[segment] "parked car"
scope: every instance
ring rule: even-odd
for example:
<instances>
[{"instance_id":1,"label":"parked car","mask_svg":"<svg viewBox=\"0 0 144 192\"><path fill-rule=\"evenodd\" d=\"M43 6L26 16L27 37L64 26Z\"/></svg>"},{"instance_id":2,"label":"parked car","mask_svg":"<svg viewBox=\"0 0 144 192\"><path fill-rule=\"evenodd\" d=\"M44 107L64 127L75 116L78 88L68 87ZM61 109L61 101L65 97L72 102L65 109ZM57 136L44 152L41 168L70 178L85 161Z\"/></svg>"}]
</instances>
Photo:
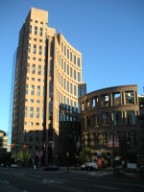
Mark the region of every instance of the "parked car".
<instances>
[{"instance_id":1,"label":"parked car","mask_svg":"<svg viewBox=\"0 0 144 192\"><path fill-rule=\"evenodd\" d=\"M17 164L11 164L11 168L19 168L21 167Z\"/></svg>"},{"instance_id":2,"label":"parked car","mask_svg":"<svg viewBox=\"0 0 144 192\"><path fill-rule=\"evenodd\" d=\"M54 171L59 170L59 167L54 165L49 165L45 167L42 169L45 171Z\"/></svg>"},{"instance_id":3,"label":"parked car","mask_svg":"<svg viewBox=\"0 0 144 192\"><path fill-rule=\"evenodd\" d=\"M81 171L82 170L97 170L98 168L97 163L95 162L87 162L83 164L80 166Z\"/></svg>"}]
</instances>

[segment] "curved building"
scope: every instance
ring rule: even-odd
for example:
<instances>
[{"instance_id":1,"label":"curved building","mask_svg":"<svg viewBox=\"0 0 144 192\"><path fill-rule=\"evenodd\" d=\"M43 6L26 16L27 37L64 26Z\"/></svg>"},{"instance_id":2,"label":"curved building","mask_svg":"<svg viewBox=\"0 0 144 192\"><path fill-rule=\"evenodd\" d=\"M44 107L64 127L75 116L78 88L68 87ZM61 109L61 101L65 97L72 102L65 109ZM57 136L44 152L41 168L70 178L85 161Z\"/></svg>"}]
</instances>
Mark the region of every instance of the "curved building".
<instances>
[{"instance_id":1,"label":"curved building","mask_svg":"<svg viewBox=\"0 0 144 192\"><path fill-rule=\"evenodd\" d=\"M82 83L82 54L72 46L64 37L61 33L57 34L55 29L48 27L48 12L43 10L32 8L20 32L17 53L16 65L14 99L13 120L12 135L13 151L23 150L23 148L30 151L33 159L40 162L43 157L43 162L48 163L52 163L54 159L64 159L67 153L74 154L76 149L73 147L74 135L77 135L77 139L78 141L80 126L79 113L80 111L79 98L83 93L85 95L86 85ZM72 146L72 150L69 151L68 146ZM73 139L69 139L70 135Z\"/></svg>"},{"instance_id":2,"label":"curved building","mask_svg":"<svg viewBox=\"0 0 144 192\"><path fill-rule=\"evenodd\" d=\"M112 155L118 156L122 158L129 159L132 155L132 157L136 158L140 151L140 131L137 119L137 117L139 114L139 105L137 91L137 85L125 85L123 86L119 86L106 88L98 90L92 92L87 94L81 98L81 115L82 137L82 147L89 147L92 149L94 156L101 156L105 159L109 160Z\"/></svg>"}]
</instances>

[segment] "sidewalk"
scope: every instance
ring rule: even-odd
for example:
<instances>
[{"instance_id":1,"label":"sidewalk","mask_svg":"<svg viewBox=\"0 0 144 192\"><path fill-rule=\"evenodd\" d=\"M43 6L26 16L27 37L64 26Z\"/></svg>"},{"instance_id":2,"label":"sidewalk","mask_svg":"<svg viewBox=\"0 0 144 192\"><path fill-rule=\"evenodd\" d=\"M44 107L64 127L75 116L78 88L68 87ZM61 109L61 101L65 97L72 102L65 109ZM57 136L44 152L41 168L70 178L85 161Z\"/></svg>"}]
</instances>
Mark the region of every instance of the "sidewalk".
<instances>
[{"instance_id":1,"label":"sidewalk","mask_svg":"<svg viewBox=\"0 0 144 192\"><path fill-rule=\"evenodd\" d=\"M70 167L69 169L66 167L60 167L59 173L60 172L78 174L86 175L97 176L101 176L99 177L106 176L114 176L114 171L114 169L110 167L108 168L104 168L97 170L93 171L79 170ZM141 174L141 173L127 171L119 170L119 171L115 176L116 177L122 177L137 178L144 179L144 173Z\"/></svg>"},{"instance_id":2,"label":"sidewalk","mask_svg":"<svg viewBox=\"0 0 144 192\"><path fill-rule=\"evenodd\" d=\"M73 168L70 167L69 169L66 167L60 167L59 173L60 172L64 172L64 173L68 172L66 173L80 174L85 175L98 176L102 176L113 175L113 170L111 168L103 169L92 171L80 170Z\"/></svg>"},{"instance_id":3,"label":"sidewalk","mask_svg":"<svg viewBox=\"0 0 144 192\"><path fill-rule=\"evenodd\" d=\"M23 192L17 189L11 185L10 186L10 182L9 184L8 182L4 180L0 180L0 192Z\"/></svg>"}]
</instances>

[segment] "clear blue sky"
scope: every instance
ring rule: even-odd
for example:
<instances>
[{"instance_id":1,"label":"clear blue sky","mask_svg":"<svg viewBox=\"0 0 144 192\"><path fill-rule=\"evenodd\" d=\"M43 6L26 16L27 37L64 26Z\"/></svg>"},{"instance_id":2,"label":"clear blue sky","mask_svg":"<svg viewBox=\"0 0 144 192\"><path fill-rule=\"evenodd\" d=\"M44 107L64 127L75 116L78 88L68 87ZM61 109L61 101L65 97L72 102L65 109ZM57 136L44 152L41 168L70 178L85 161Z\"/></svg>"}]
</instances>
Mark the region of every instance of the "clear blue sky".
<instances>
[{"instance_id":1,"label":"clear blue sky","mask_svg":"<svg viewBox=\"0 0 144 192\"><path fill-rule=\"evenodd\" d=\"M0 130L8 131L9 123L9 116L11 101L12 72L14 56L18 43L19 31L31 7L43 9L49 11L49 17L48 26L56 28L57 32L62 32L66 39L77 49L82 53L83 59L83 81L87 83L87 93L102 88L120 85L134 84L138 84L138 93L143 94L144 78L144 0L63 0L0 0L0 60L0 126Z\"/></svg>"}]
</instances>

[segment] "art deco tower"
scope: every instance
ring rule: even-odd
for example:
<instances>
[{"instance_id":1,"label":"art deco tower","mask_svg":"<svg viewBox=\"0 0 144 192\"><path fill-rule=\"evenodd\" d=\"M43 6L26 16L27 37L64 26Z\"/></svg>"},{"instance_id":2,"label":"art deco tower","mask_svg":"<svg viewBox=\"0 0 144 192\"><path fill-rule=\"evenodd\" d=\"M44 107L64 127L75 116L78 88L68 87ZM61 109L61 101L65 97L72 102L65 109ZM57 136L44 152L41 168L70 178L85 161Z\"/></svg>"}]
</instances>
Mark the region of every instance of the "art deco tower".
<instances>
[{"instance_id":1,"label":"art deco tower","mask_svg":"<svg viewBox=\"0 0 144 192\"><path fill-rule=\"evenodd\" d=\"M29 13L21 29L19 36L19 40L17 52L15 76L14 97L12 131L12 143L14 144L13 151L23 150L23 146L25 145L27 150L31 152L33 158L37 157L52 161L56 158L62 158L67 153L72 153L70 148L64 148L64 146L73 146L75 141L76 147L78 144L80 131L79 118L79 111L80 107L79 102L79 97L85 94L86 90L86 86L82 81L82 58L81 53L71 46L61 33L57 34L55 29L48 27L48 12L43 10L32 8ZM72 140L67 137L71 136ZM43 154L45 149L45 155Z\"/></svg>"}]
</instances>

